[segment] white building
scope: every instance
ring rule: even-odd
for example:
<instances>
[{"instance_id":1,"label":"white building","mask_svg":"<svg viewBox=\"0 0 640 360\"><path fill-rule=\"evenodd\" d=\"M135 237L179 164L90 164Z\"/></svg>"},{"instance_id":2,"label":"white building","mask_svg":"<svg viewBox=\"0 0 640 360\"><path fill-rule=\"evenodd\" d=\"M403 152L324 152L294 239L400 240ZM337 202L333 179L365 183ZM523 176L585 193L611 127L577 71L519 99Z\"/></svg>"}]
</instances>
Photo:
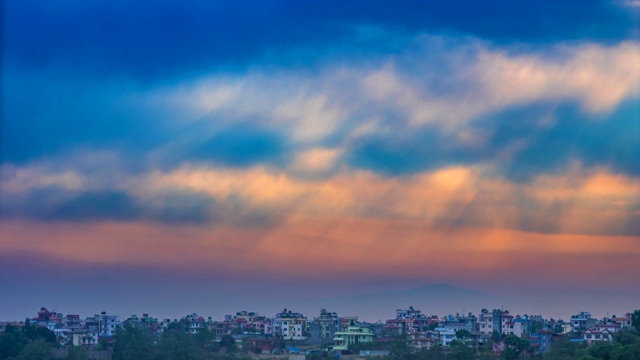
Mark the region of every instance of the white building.
<instances>
[{"instance_id":1,"label":"white building","mask_svg":"<svg viewBox=\"0 0 640 360\"><path fill-rule=\"evenodd\" d=\"M94 330L88 330L76 330L72 332L72 344L75 346L90 346L98 344L98 332Z\"/></svg>"},{"instance_id":2,"label":"white building","mask_svg":"<svg viewBox=\"0 0 640 360\"><path fill-rule=\"evenodd\" d=\"M189 331L191 334L195 334L199 333L201 329L205 326L205 319L201 316L200 316L195 313L186 316L186 320L188 321L189 325Z\"/></svg>"},{"instance_id":3,"label":"white building","mask_svg":"<svg viewBox=\"0 0 640 360\"><path fill-rule=\"evenodd\" d=\"M452 341L456 339L455 334L455 330L449 328L439 327L434 329L434 330L438 335L439 341L442 346L449 346Z\"/></svg>"},{"instance_id":4,"label":"white building","mask_svg":"<svg viewBox=\"0 0 640 360\"><path fill-rule=\"evenodd\" d=\"M277 315L273 320L272 326L274 335L281 337L286 340L305 340L306 338L307 318L302 314L285 310Z\"/></svg>"},{"instance_id":5,"label":"white building","mask_svg":"<svg viewBox=\"0 0 640 360\"><path fill-rule=\"evenodd\" d=\"M575 332L582 332L594 326L597 322L597 320L592 318L589 312L582 311L578 314L571 317L572 330Z\"/></svg>"},{"instance_id":6,"label":"white building","mask_svg":"<svg viewBox=\"0 0 640 360\"><path fill-rule=\"evenodd\" d=\"M480 315L478 323L478 330L483 334L487 335L491 335L492 334L494 330L493 325L493 314L489 312L482 312Z\"/></svg>"},{"instance_id":7,"label":"white building","mask_svg":"<svg viewBox=\"0 0 640 360\"><path fill-rule=\"evenodd\" d=\"M98 336L103 337L110 337L114 336L117 328L123 326L123 321L116 315L109 315L104 311L99 315L95 315L94 319L98 321Z\"/></svg>"},{"instance_id":8,"label":"white building","mask_svg":"<svg viewBox=\"0 0 640 360\"><path fill-rule=\"evenodd\" d=\"M585 331L583 335L583 339L587 341L588 344L592 344L593 342L606 341L611 342L612 340L612 334L608 331L606 330L600 331L594 328L595 329L589 329Z\"/></svg>"},{"instance_id":9,"label":"white building","mask_svg":"<svg viewBox=\"0 0 640 360\"><path fill-rule=\"evenodd\" d=\"M502 335L514 335L519 337L523 337L522 336L524 332L523 323L519 321L514 321L514 317L510 315L506 315L508 316L503 316L502 327Z\"/></svg>"}]
</instances>

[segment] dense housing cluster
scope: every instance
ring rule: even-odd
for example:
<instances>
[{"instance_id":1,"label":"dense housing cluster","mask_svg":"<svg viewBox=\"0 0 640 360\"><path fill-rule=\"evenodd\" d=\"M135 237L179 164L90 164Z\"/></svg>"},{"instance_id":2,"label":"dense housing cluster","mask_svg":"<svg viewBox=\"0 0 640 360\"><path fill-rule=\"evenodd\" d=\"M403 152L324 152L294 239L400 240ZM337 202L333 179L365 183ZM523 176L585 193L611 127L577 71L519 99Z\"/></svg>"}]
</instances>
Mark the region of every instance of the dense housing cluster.
<instances>
[{"instance_id":1,"label":"dense housing cluster","mask_svg":"<svg viewBox=\"0 0 640 360\"><path fill-rule=\"evenodd\" d=\"M389 355L393 352L391 344L398 339L403 339L409 348L417 351L435 348L449 349L453 344L462 344L475 352L482 351L498 355L513 347L513 339L533 356L549 352L554 342L561 340L588 346L598 343L611 342L615 334L626 329L630 329L640 321L640 311L599 319L593 318L589 312L582 311L572 316L569 321L547 319L540 315L514 315L503 309L483 310L478 314L469 313L443 316L427 315L411 306L407 309L397 309L394 318L374 323L360 321L357 316L344 316L322 309L316 317L308 318L304 314L286 309L272 316L266 316L250 311L241 311L217 321L194 313L179 319L158 319L145 314L125 318L104 312L83 319L78 315L67 315L42 307L35 317L18 322L0 322L0 335L20 329L46 329L52 334L52 347L61 349L75 347L90 349L97 356L100 350L110 355L119 335L131 329L140 330L156 339L169 332L181 331L195 337L206 333L211 346L219 351L222 345L251 354L288 355L307 355L321 352L338 356L342 354L356 354L360 356Z\"/></svg>"}]
</instances>

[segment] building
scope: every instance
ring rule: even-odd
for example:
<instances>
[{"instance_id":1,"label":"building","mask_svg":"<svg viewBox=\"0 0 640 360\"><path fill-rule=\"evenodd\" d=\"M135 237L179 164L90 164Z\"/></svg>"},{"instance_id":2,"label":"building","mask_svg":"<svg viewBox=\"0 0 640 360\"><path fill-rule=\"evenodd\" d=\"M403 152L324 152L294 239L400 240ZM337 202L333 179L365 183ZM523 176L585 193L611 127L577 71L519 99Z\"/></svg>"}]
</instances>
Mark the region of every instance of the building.
<instances>
[{"instance_id":1,"label":"building","mask_svg":"<svg viewBox=\"0 0 640 360\"><path fill-rule=\"evenodd\" d=\"M597 320L591 317L591 313L583 311L578 314L571 317L572 331L582 333L588 329L593 327L597 324Z\"/></svg>"},{"instance_id":2,"label":"building","mask_svg":"<svg viewBox=\"0 0 640 360\"><path fill-rule=\"evenodd\" d=\"M280 337L286 340L306 340L307 318L301 313L295 313L285 308L281 313L277 314L273 321L272 327L274 336Z\"/></svg>"},{"instance_id":3,"label":"building","mask_svg":"<svg viewBox=\"0 0 640 360\"><path fill-rule=\"evenodd\" d=\"M590 329L588 329L584 332L583 337L583 339L590 345L594 343L595 342L605 341L610 342L612 341L612 334L607 330L606 329L601 331L594 328Z\"/></svg>"},{"instance_id":4,"label":"building","mask_svg":"<svg viewBox=\"0 0 640 360\"><path fill-rule=\"evenodd\" d=\"M454 316L450 315L445 318L444 323L444 327L453 329L457 331L462 330L466 330L470 332L475 332L478 324L478 320L476 316L469 312L467 316L457 314Z\"/></svg>"},{"instance_id":5,"label":"building","mask_svg":"<svg viewBox=\"0 0 640 360\"><path fill-rule=\"evenodd\" d=\"M627 328L632 326L632 315L631 313L627 313L622 317L615 317L615 322L621 326L623 328Z\"/></svg>"},{"instance_id":6,"label":"building","mask_svg":"<svg viewBox=\"0 0 640 360\"><path fill-rule=\"evenodd\" d=\"M351 345L359 343L365 343L373 341L373 333L370 329L353 326L346 329L346 331L336 332L333 340L335 344L333 345L332 350L336 350L341 351L348 350Z\"/></svg>"},{"instance_id":7,"label":"building","mask_svg":"<svg viewBox=\"0 0 640 360\"><path fill-rule=\"evenodd\" d=\"M320 312L320 316L313 319L309 324L309 342L312 344L319 344L331 342L335 336L335 333L341 330L340 328L341 321L336 312L329 312L323 308Z\"/></svg>"},{"instance_id":8,"label":"building","mask_svg":"<svg viewBox=\"0 0 640 360\"><path fill-rule=\"evenodd\" d=\"M493 316L493 312L491 313L487 311L489 310L483 309L481 312L478 323L478 330L483 334L488 335L492 335L494 328Z\"/></svg>"},{"instance_id":9,"label":"building","mask_svg":"<svg viewBox=\"0 0 640 360\"><path fill-rule=\"evenodd\" d=\"M498 333L502 334L502 330L503 316L508 313L508 311L506 312L502 310L495 309L492 311L493 331L497 331Z\"/></svg>"},{"instance_id":10,"label":"building","mask_svg":"<svg viewBox=\"0 0 640 360\"><path fill-rule=\"evenodd\" d=\"M553 338L554 334L552 331L541 330L536 333L531 333L529 338L531 346L536 353L543 353L548 352L551 348Z\"/></svg>"},{"instance_id":11,"label":"building","mask_svg":"<svg viewBox=\"0 0 640 360\"><path fill-rule=\"evenodd\" d=\"M456 339L455 334L456 331L452 329L443 327L439 327L434 330L437 333L439 344L443 346L449 346L452 341Z\"/></svg>"},{"instance_id":12,"label":"building","mask_svg":"<svg viewBox=\"0 0 640 360\"><path fill-rule=\"evenodd\" d=\"M101 338L110 339L114 336L117 329L118 328L123 326L123 321L116 315L109 315L103 310L100 315L94 315L93 320L97 322L98 328L98 336Z\"/></svg>"},{"instance_id":13,"label":"building","mask_svg":"<svg viewBox=\"0 0 640 360\"><path fill-rule=\"evenodd\" d=\"M507 314L503 314L502 319L502 325L501 334L506 335L515 335L522 338L523 332L522 322L518 321L511 315Z\"/></svg>"}]
</instances>

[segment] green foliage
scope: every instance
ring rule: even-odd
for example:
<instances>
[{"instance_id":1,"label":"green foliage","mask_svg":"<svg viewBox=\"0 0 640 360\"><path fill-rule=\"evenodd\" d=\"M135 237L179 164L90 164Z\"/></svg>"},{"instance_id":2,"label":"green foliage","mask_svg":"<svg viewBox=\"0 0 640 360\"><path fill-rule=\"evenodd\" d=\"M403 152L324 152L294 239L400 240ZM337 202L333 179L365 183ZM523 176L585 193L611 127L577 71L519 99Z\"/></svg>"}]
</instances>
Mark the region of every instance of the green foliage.
<instances>
[{"instance_id":1,"label":"green foliage","mask_svg":"<svg viewBox=\"0 0 640 360\"><path fill-rule=\"evenodd\" d=\"M463 330L458 330L455 334L456 338L460 340L467 340L472 339L473 336L472 333L467 330L461 329Z\"/></svg>"},{"instance_id":2,"label":"green foliage","mask_svg":"<svg viewBox=\"0 0 640 360\"><path fill-rule=\"evenodd\" d=\"M159 350L159 356L155 359L162 360L193 360L204 359L206 355L204 347L201 347L196 344L196 337L187 332L180 332L171 332L164 335L157 346Z\"/></svg>"},{"instance_id":3,"label":"green foliage","mask_svg":"<svg viewBox=\"0 0 640 360\"><path fill-rule=\"evenodd\" d=\"M149 360L153 359L153 341L150 334L146 330L131 326L127 326L127 328L116 330L115 342L113 350L113 360Z\"/></svg>"},{"instance_id":4,"label":"green foliage","mask_svg":"<svg viewBox=\"0 0 640 360\"><path fill-rule=\"evenodd\" d=\"M537 321L533 321L530 326L529 331L531 333L536 333L544 329L544 323Z\"/></svg>"},{"instance_id":5,"label":"green foliage","mask_svg":"<svg viewBox=\"0 0 640 360\"><path fill-rule=\"evenodd\" d=\"M635 310L632 314L632 327L638 332L640 332L640 310Z\"/></svg>"},{"instance_id":6,"label":"green foliage","mask_svg":"<svg viewBox=\"0 0 640 360\"><path fill-rule=\"evenodd\" d=\"M55 334L46 328L43 327L33 326L30 322L28 318L23 328L15 327L17 326L7 325L4 332L0 336L0 359L7 359L18 356L30 343L39 342L45 343L49 348L56 342Z\"/></svg>"},{"instance_id":7,"label":"green foliage","mask_svg":"<svg viewBox=\"0 0 640 360\"><path fill-rule=\"evenodd\" d=\"M491 340L495 343L500 341L501 339L501 335L497 330L493 330L491 337Z\"/></svg>"},{"instance_id":8,"label":"green foliage","mask_svg":"<svg viewBox=\"0 0 640 360\"><path fill-rule=\"evenodd\" d=\"M586 345L571 342L568 337L562 337L557 341L553 344L550 351L544 355L543 359L556 360L562 360L579 359L579 350L586 349Z\"/></svg>"},{"instance_id":9,"label":"green foliage","mask_svg":"<svg viewBox=\"0 0 640 360\"><path fill-rule=\"evenodd\" d=\"M328 353L325 351L320 351L322 352L310 354L305 356L305 360L324 360L328 359Z\"/></svg>"},{"instance_id":10,"label":"green foliage","mask_svg":"<svg viewBox=\"0 0 640 360\"><path fill-rule=\"evenodd\" d=\"M474 352L472 348L465 342L460 340L453 340L450 345L449 357L454 360L466 360L474 358ZM459 330L462 331L467 331L465 330ZM469 332L469 336L471 335Z\"/></svg>"},{"instance_id":11,"label":"green foliage","mask_svg":"<svg viewBox=\"0 0 640 360\"><path fill-rule=\"evenodd\" d=\"M65 360L89 360L89 356L86 349L83 347L70 346L68 349L68 354Z\"/></svg>"},{"instance_id":12,"label":"green foliage","mask_svg":"<svg viewBox=\"0 0 640 360\"><path fill-rule=\"evenodd\" d=\"M392 343L391 348L391 358L399 360L409 360L415 358L415 349L411 345L409 338L405 333L396 337Z\"/></svg>"},{"instance_id":13,"label":"green foliage","mask_svg":"<svg viewBox=\"0 0 640 360\"><path fill-rule=\"evenodd\" d=\"M227 349L227 352L235 352L237 349L236 343L234 338L230 335L225 335L221 338L220 342L220 346Z\"/></svg>"},{"instance_id":14,"label":"green foliage","mask_svg":"<svg viewBox=\"0 0 640 360\"><path fill-rule=\"evenodd\" d=\"M513 360L518 358L524 354L530 348L530 344L528 340L520 338L514 335L508 335L505 339L505 346L504 350L502 354L503 358L507 360Z\"/></svg>"},{"instance_id":15,"label":"green foliage","mask_svg":"<svg viewBox=\"0 0 640 360\"><path fill-rule=\"evenodd\" d=\"M543 360L571 360L575 359L582 360L636 360L640 359L640 337L636 331L632 330L623 330L615 335L612 342L599 342L590 346L570 342L569 339L562 339L554 343L550 352L543 356Z\"/></svg>"},{"instance_id":16,"label":"green foliage","mask_svg":"<svg viewBox=\"0 0 640 360\"><path fill-rule=\"evenodd\" d=\"M371 342L361 343L357 343L350 345L350 350L355 353L359 353L362 350L391 350L392 342L373 341Z\"/></svg>"},{"instance_id":17,"label":"green foliage","mask_svg":"<svg viewBox=\"0 0 640 360\"><path fill-rule=\"evenodd\" d=\"M447 355L443 347L439 346L435 346L429 349L424 349L417 353L416 355L416 359L421 360L442 360L447 359Z\"/></svg>"},{"instance_id":18,"label":"green foliage","mask_svg":"<svg viewBox=\"0 0 640 360\"><path fill-rule=\"evenodd\" d=\"M51 345L47 343L42 340L36 340L38 341L31 342L25 346L15 359L18 360L53 360L54 358L51 349Z\"/></svg>"},{"instance_id":19,"label":"green foliage","mask_svg":"<svg viewBox=\"0 0 640 360\"><path fill-rule=\"evenodd\" d=\"M10 357L16 356L22 349L26 343L26 338L18 328L11 325L7 325L4 332L0 336L0 359L6 359Z\"/></svg>"},{"instance_id":20,"label":"green foliage","mask_svg":"<svg viewBox=\"0 0 640 360\"><path fill-rule=\"evenodd\" d=\"M194 341L196 346L200 348L207 349L212 349L215 342L216 337L214 332L212 332L208 327L203 327L194 337Z\"/></svg>"}]
</instances>

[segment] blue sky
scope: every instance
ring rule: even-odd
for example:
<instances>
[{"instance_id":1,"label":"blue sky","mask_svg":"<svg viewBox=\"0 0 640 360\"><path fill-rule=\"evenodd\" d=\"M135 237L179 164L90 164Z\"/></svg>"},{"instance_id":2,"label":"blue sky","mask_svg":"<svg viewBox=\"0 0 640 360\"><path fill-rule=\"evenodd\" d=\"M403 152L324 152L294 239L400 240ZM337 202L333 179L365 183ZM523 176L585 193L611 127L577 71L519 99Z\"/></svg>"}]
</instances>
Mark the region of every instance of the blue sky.
<instances>
[{"instance_id":1,"label":"blue sky","mask_svg":"<svg viewBox=\"0 0 640 360\"><path fill-rule=\"evenodd\" d=\"M68 266L139 269L141 280L156 271L170 275L177 290L185 278L207 274L214 277L238 276L247 286L259 282L283 290L282 276L297 284L340 282L345 290L384 275L380 289L399 283L449 283L509 293L523 280L503 275L524 263L545 271L523 275L536 293L553 286L576 292L596 277L607 284L622 304L638 276L621 279L617 273L640 274L640 74L639 1L370 1L57 1L7 0L3 2L0 221L3 225L0 259L45 265L72 294L88 291L69 278ZM561 264L577 261L616 260L616 268L596 265L581 272ZM10 315L17 302L0 304L0 319ZM35 274L22 267L15 276L25 281L35 281ZM304 265L323 270L291 273L288 268ZM452 268L448 258L464 258L464 269ZM544 244L532 254L525 241ZM157 304L158 311L176 311ZM256 268L265 275L254 279ZM437 258L425 265L423 257Z\"/></svg>"}]
</instances>

